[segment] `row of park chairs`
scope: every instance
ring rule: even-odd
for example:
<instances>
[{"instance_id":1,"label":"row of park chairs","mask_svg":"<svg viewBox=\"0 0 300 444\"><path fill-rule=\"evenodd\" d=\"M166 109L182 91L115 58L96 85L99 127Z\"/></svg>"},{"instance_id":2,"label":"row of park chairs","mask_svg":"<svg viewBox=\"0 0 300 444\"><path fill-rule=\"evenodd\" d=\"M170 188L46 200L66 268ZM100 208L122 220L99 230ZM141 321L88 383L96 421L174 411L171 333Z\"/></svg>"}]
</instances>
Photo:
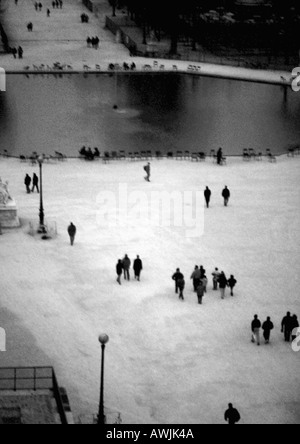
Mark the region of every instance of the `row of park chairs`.
<instances>
[{"instance_id":1,"label":"row of park chairs","mask_svg":"<svg viewBox=\"0 0 300 444\"><path fill-rule=\"evenodd\" d=\"M264 156L264 154L261 152L257 152L252 148L244 148L242 156L244 161L249 161L253 160L262 161ZM276 163L275 162L277 161L276 156L273 155L270 149L267 149L265 155L267 159L268 161Z\"/></svg>"},{"instance_id":2,"label":"row of park chairs","mask_svg":"<svg viewBox=\"0 0 300 444\"><path fill-rule=\"evenodd\" d=\"M42 154L43 162L48 162L55 161L55 162L59 161L63 161L67 160L67 156L60 152L56 151L55 150L55 154L53 155ZM19 157L21 162L29 162L33 165L35 165L38 163L39 155L35 152L30 155L31 156L21 155Z\"/></svg>"}]
</instances>

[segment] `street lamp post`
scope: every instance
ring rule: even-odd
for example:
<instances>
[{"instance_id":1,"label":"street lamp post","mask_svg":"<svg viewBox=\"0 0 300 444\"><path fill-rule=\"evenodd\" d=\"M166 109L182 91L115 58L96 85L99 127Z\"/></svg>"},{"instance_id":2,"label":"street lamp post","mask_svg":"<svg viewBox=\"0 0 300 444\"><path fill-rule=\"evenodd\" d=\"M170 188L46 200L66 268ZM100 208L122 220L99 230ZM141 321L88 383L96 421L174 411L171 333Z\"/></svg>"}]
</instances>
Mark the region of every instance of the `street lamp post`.
<instances>
[{"instance_id":1,"label":"street lamp post","mask_svg":"<svg viewBox=\"0 0 300 444\"><path fill-rule=\"evenodd\" d=\"M102 352L101 357L101 375L100 396L99 410L98 419L98 425L105 424L105 419L106 421L104 410L104 363L105 345L108 343L109 339L108 335L102 333L99 337L99 341L101 345Z\"/></svg>"},{"instance_id":2,"label":"street lamp post","mask_svg":"<svg viewBox=\"0 0 300 444\"><path fill-rule=\"evenodd\" d=\"M40 229L43 233L45 231L45 227L44 223L45 217L43 203L43 177L42 172L43 160L43 156L39 156L38 159L40 175L40 206L39 215L40 225Z\"/></svg>"}]
</instances>

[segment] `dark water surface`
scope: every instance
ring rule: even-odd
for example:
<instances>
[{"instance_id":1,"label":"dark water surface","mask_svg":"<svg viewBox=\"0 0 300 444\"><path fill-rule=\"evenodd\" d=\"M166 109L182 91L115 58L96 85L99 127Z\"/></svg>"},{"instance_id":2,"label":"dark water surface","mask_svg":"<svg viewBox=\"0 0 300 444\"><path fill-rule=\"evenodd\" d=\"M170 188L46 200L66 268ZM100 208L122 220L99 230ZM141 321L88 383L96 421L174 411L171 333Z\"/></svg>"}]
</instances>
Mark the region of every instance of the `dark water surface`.
<instances>
[{"instance_id":1,"label":"dark water surface","mask_svg":"<svg viewBox=\"0 0 300 444\"><path fill-rule=\"evenodd\" d=\"M289 143L300 143L300 93L289 91L286 103L281 87L235 81L175 75L138 75L122 76L90 75L85 79L83 75L43 76L7 75L7 93L0 93L0 153L6 149L10 155L29 154L33 151L50 154L59 151L69 156L77 156L79 148L83 146L98 147L100 151L137 151L148 150L166 152L170 150L209 151L222 146L226 154L240 154L243 149L251 147L264 152L267 148L276 153L282 153ZM113 104L118 104L118 111L113 110Z\"/></svg>"}]
</instances>

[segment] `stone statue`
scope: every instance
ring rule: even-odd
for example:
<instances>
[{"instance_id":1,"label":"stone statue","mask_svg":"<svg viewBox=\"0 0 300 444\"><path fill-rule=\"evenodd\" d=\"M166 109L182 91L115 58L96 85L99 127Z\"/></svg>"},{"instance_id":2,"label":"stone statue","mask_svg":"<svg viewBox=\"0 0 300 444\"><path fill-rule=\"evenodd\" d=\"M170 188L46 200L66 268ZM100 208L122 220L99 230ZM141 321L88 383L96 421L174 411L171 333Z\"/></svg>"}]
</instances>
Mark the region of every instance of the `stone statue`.
<instances>
[{"instance_id":1,"label":"stone statue","mask_svg":"<svg viewBox=\"0 0 300 444\"><path fill-rule=\"evenodd\" d=\"M8 190L8 181L7 181L4 183L0 177L0 205L5 206L6 206L9 200L12 200Z\"/></svg>"}]
</instances>

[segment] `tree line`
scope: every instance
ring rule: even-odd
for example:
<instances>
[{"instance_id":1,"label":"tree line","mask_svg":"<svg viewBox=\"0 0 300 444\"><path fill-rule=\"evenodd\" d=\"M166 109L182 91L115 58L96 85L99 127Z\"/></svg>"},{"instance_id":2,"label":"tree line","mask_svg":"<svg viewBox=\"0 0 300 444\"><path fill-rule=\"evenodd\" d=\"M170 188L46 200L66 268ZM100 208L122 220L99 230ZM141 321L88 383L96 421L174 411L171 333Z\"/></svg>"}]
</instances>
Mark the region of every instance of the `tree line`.
<instances>
[{"instance_id":1,"label":"tree line","mask_svg":"<svg viewBox=\"0 0 300 444\"><path fill-rule=\"evenodd\" d=\"M189 39L194 50L198 43L205 43L205 38L211 39L213 44L214 34L223 40L226 46L226 36L230 34L229 42L235 41L239 43L239 33L248 32L249 27L245 19L251 19L251 10L261 14L263 20L255 25L261 37L254 39L253 44L267 45L276 33L281 40L281 44L276 40L276 44L281 45L283 49L288 50L288 48L298 49L299 31L299 23L300 5L298 0L268 0L260 9L239 6L236 0L185 0L181 2L174 2L174 0L108 0L115 16L118 9L126 10L129 17L139 26L143 29L143 43L147 44L147 37L151 31L159 42L163 35L168 35L171 41L170 48L170 54L177 54L179 38ZM202 18L204 13L211 10L233 12L237 20L230 26L220 23L205 23ZM266 31L262 30L266 24L268 24ZM249 30L250 38L253 31ZM269 24L272 18L272 25Z\"/></svg>"}]
</instances>

